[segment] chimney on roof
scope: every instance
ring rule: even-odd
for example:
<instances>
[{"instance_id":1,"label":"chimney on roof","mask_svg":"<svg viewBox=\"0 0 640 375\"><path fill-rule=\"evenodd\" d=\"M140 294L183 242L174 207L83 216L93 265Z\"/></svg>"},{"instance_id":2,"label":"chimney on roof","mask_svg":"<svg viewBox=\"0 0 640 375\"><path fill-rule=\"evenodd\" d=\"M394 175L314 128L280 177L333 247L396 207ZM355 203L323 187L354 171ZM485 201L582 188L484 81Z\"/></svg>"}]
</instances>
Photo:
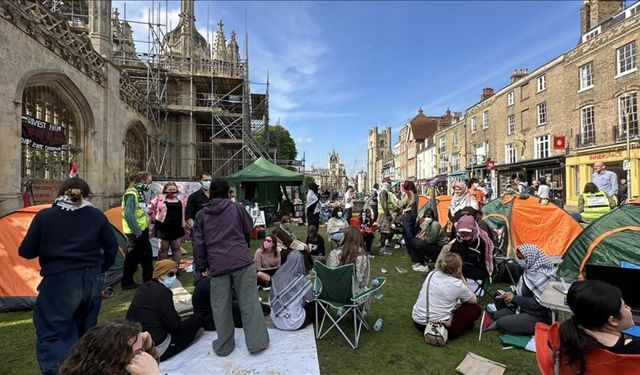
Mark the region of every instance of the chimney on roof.
<instances>
[{"instance_id":1,"label":"chimney on roof","mask_svg":"<svg viewBox=\"0 0 640 375\"><path fill-rule=\"evenodd\" d=\"M514 69L512 74L511 77L511 83L515 82L524 77L527 75L528 75L528 69L524 68L520 69Z\"/></svg>"},{"instance_id":2,"label":"chimney on roof","mask_svg":"<svg viewBox=\"0 0 640 375\"><path fill-rule=\"evenodd\" d=\"M494 92L492 88L488 88L488 87L482 90L481 98L480 101L483 101L494 95Z\"/></svg>"}]
</instances>

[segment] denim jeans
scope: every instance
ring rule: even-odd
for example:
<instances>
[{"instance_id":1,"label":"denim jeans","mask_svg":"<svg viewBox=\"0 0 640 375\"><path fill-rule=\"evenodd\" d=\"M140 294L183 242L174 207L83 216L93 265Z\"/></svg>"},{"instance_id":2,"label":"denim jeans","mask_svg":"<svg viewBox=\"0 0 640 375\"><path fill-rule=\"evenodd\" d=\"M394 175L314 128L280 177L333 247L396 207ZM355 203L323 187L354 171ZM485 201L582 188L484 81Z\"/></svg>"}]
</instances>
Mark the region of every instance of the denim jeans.
<instances>
[{"instance_id":1,"label":"denim jeans","mask_svg":"<svg viewBox=\"0 0 640 375\"><path fill-rule=\"evenodd\" d=\"M87 330L96 324L101 304L100 292L104 284L105 274L101 272L101 267L92 267L72 270L45 277L41 282L38 288L39 292L33 312L33 320L37 336L36 353L40 369L43 374L57 374L59 365L66 357L70 349Z\"/></svg>"},{"instance_id":2,"label":"denim jeans","mask_svg":"<svg viewBox=\"0 0 640 375\"><path fill-rule=\"evenodd\" d=\"M402 216L401 221L403 233L403 238L405 242L405 246L410 255L412 253L411 243L415 233L415 219L413 215L409 212L405 212Z\"/></svg>"}]
</instances>

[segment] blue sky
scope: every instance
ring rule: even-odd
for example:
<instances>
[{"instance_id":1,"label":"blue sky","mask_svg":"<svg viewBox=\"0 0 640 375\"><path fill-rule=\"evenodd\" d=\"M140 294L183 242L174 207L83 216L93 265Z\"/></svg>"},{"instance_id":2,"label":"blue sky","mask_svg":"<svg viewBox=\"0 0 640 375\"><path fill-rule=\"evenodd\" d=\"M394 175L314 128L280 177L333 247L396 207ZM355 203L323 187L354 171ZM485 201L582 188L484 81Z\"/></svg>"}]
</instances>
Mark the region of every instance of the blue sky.
<instances>
[{"instance_id":1,"label":"blue sky","mask_svg":"<svg viewBox=\"0 0 640 375\"><path fill-rule=\"evenodd\" d=\"M305 152L307 169L312 165L326 167L332 147L340 154L349 175L366 167L368 128L391 126L395 143L399 129L423 107L427 115L442 115L446 109L463 112L478 101L483 87L501 88L508 84L512 69L520 68L534 69L576 45L580 36L579 10L583 1L434 1L412 2L258 2L196 1L196 25L206 39L208 26L214 32L218 19L223 18L227 39L234 28L239 35L240 50L244 49L245 13L249 40L250 80L265 83L268 71L270 83L270 116L274 124L277 120L290 131L297 144L300 159ZM146 20L151 2L127 1L127 19ZM169 1L169 24L176 27L180 6L179 1ZM146 40L146 26L134 26L136 38ZM124 18L124 1L113 1ZM263 86L255 85L253 91L263 91ZM162 13L163 23L165 2L161 1Z\"/></svg>"}]
</instances>

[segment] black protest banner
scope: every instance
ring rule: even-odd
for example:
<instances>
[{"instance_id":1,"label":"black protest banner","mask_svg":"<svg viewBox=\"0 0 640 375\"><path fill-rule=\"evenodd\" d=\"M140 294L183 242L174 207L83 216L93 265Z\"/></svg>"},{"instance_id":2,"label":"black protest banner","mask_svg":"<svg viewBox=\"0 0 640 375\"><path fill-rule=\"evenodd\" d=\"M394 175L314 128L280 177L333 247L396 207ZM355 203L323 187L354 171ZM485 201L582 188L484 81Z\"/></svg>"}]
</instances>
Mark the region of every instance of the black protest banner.
<instances>
[{"instance_id":1,"label":"black protest banner","mask_svg":"<svg viewBox=\"0 0 640 375\"><path fill-rule=\"evenodd\" d=\"M62 151L67 149L67 139L64 127L46 122L23 114L22 119L22 144L26 145L33 148L48 151Z\"/></svg>"}]
</instances>

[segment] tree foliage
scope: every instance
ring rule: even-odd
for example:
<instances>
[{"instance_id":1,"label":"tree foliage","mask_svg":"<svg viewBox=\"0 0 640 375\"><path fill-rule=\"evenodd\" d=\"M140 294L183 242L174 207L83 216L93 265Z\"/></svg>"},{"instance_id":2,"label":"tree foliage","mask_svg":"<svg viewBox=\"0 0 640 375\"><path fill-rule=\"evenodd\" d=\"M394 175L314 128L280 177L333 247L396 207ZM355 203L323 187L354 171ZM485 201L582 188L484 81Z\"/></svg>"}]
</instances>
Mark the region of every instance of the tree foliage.
<instances>
[{"instance_id":1,"label":"tree foliage","mask_svg":"<svg viewBox=\"0 0 640 375\"><path fill-rule=\"evenodd\" d=\"M278 161L278 164L286 164L296 159L297 155L297 150L295 142L287 129L280 125L269 125L269 144L268 151L271 156ZM265 129L261 129L256 135L257 140L264 145Z\"/></svg>"}]
</instances>

